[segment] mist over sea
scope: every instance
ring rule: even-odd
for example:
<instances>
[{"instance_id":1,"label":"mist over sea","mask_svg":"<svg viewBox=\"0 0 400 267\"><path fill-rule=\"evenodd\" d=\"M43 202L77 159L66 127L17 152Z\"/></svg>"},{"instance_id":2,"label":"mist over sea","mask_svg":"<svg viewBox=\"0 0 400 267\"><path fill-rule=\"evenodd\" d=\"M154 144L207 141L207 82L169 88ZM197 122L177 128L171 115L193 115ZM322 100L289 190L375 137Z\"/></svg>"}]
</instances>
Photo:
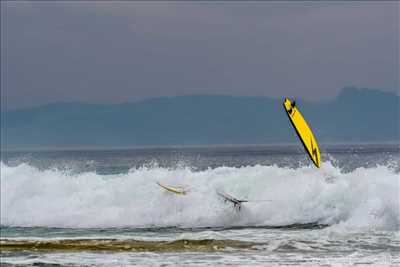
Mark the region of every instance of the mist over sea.
<instances>
[{"instance_id":1,"label":"mist over sea","mask_svg":"<svg viewBox=\"0 0 400 267\"><path fill-rule=\"evenodd\" d=\"M1 151L1 263L5 265L40 266L51 264L66 266L125 266L130 265L153 266L201 266L205 265L262 266L300 265L305 266L400 266L400 148L398 144L321 145L322 164L320 169L315 168L299 145L187 147L143 148L116 150L22 151ZM224 191L238 198L249 200L239 212L217 195L215 191ZM156 185L157 180L166 184L187 186L190 192L184 196L178 196L165 191Z\"/></svg>"}]
</instances>

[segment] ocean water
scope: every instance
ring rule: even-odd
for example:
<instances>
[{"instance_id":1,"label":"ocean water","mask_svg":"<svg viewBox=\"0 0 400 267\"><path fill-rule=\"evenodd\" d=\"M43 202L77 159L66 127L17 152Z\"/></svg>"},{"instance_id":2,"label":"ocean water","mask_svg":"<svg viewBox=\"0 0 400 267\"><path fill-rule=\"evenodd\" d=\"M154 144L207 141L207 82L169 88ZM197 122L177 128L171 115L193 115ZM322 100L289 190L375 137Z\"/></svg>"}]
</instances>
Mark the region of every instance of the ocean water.
<instances>
[{"instance_id":1,"label":"ocean water","mask_svg":"<svg viewBox=\"0 0 400 267\"><path fill-rule=\"evenodd\" d=\"M149 149L1 152L1 265L36 266L211 266L219 265L240 266L400 266L400 146L395 144L375 145L322 145L322 165L319 170L311 164L300 145L148 148ZM224 191L238 198L248 200L239 211L218 196L215 191ZM165 191L157 185L157 180L166 184L186 186L189 190L188 195L180 196Z\"/></svg>"}]
</instances>

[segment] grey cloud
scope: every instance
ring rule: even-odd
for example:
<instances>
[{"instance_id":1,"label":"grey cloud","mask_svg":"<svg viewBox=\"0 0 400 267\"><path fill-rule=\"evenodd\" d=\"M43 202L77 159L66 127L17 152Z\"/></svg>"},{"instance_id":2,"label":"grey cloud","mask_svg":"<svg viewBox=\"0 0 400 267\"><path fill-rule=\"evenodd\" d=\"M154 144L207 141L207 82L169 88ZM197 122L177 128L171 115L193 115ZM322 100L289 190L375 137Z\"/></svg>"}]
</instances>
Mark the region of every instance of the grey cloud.
<instances>
[{"instance_id":1,"label":"grey cloud","mask_svg":"<svg viewBox=\"0 0 400 267\"><path fill-rule=\"evenodd\" d=\"M399 90L399 2L376 3L372 2L255 2L249 3L239 2L149 2L101 2L65 2L61 3L39 2L1 2L1 88L2 108L20 107L59 101L103 102L107 103L132 101L154 96L192 94L260 95L276 97L284 95L301 96L312 100L335 96L341 87L352 85L395 90Z\"/></svg>"}]
</instances>

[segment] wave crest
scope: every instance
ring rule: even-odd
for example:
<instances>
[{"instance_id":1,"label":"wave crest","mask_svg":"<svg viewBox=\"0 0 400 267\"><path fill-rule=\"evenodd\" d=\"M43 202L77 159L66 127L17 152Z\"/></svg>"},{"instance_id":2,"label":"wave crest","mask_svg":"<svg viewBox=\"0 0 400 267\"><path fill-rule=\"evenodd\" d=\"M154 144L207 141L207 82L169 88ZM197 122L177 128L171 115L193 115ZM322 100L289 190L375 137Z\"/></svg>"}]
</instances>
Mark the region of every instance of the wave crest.
<instances>
[{"instance_id":1,"label":"wave crest","mask_svg":"<svg viewBox=\"0 0 400 267\"><path fill-rule=\"evenodd\" d=\"M314 223L333 225L337 227L352 229L369 229L398 230L400 223L399 192L400 176L389 166L380 166L368 168L359 168L350 172L343 172L329 162L325 162L322 168L304 167L294 169L275 166L220 167L201 171L194 171L189 168L168 169L159 167L145 167L130 170L127 174L107 175L100 175L93 172L74 174L58 170L41 170L26 164L10 167L1 162L1 224L8 226L83 227L221 227L244 226L273 226ZM228 203L224 203L216 194L216 190L223 190L237 197L256 201L243 204L241 212L236 212ZM156 181L191 186L191 192L185 196L177 196L164 191L156 185ZM272 200L267 202L257 200Z\"/></svg>"}]
</instances>

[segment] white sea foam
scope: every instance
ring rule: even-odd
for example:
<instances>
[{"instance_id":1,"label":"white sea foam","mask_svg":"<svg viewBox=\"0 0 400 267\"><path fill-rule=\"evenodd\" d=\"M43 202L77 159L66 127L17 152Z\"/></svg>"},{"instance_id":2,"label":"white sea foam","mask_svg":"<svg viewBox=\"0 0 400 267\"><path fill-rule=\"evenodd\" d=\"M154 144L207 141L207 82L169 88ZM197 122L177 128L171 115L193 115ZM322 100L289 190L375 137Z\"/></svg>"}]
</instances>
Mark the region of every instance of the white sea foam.
<instances>
[{"instance_id":1,"label":"white sea foam","mask_svg":"<svg viewBox=\"0 0 400 267\"><path fill-rule=\"evenodd\" d=\"M222 167L200 171L193 171L188 168L169 169L157 167L133 169L127 174L113 175L100 175L92 172L72 174L56 170L41 170L25 164L13 167L1 163L1 224L8 226L85 227L164 227L168 226L189 227L226 226L275 226L315 222L351 230L367 229L378 230L399 230L400 220L399 196L400 190L400 175L389 167L383 166L359 168L347 174L326 161L320 170L310 166L295 169L272 166ZM236 197L252 200L272 200L268 202L260 201L245 203L240 213L235 211L230 204L224 202L215 194L216 190L226 191ZM185 196L178 196L164 191L156 185L156 181L161 181L167 184L188 185L192 190Z\"/></svg>"}]
</instances>

